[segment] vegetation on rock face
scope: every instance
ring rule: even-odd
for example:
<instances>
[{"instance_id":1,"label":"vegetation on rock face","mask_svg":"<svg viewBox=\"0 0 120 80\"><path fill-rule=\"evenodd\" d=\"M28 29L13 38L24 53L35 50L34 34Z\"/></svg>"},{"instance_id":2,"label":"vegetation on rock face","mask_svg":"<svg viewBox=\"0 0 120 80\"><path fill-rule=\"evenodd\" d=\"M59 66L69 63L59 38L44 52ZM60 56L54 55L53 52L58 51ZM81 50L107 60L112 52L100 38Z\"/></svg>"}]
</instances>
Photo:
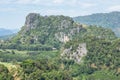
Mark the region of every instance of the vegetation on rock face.
<instances>
[{"instance_id":1,"label":"vegetation on rock face","mask_svg":"<svg viewBox=\"0 0 120 80\"><path fill-rule=\"evenodd\" d=\"M101 28L94 27L96 26L90 28L86 26L76 23L71 19L73 18L62 16L42 16L38 14L34 13L30 13L26 18L26 20L25 24L22 28L20 32L13 38L5 44L3 42L3 44L1 43L0 47L3 49L7 48L8 49L28 50L34 50L34 51L38 50L42 50L49 51L55 49L60 49L61 45L71 40L83 38L85 36L95 36L101 38L99 37L105 38L114 39L115 37L114 33L110 30L108 29L104 29L100 27Z\"/></svg>"},{"instance_id":2,"label":"vegetation on rock face","mask_svg":"<svg viewBox=\"0 0 120 80\"><path fill-rule=\"evenodd\" d=\"M82 57L84 57L87 53L91 52L87 50L89 50L89 47L91 51L93 48L90 48L92 47L100 46L99 43L100 42L102 42L106 44L110 42L109 41L115 40L116 38L115 34L109 29L101 28L103 27L89 26L91 27L86 27L86 32L83 33L81 39L80 36L77 37L73 40L68 42L64 45L64 48L61 55L66 58L68 59L72 59L77 61L75 62L80 62ZM100 48L105 47L103 46L102 44ZM94 48L95 49L94 51L98 49L96 48ZM93 45L89 45L92 43L93 43ZM107 47L109 46L109 45L104 46ZM104 48L101 50L106 49ZM97 45L94 44L98 43L97 44ZM108 49L107 49L108 51L110 50ZM87 44L87 48L86 46ZM94 56L94 53L93 54Z\"/></svg>"},{"instance_id":3,"label":"vegetation on rock face","mask_svg":"<svg viewBox=\"0 0 120 80\"><path fill-rule=\"evenodd\" d=\"M25 24L22 28L20 32L11 40L11 43L9 43L5 46L9 48L13 47L11 48L15 49L24 50L52 50L53 48L60 49L60 47L62 44L67 42L68 41L73 39L73 36L79 33L85 29L81 27L83 26L79 24L76 24L72 19L72 18L64 16L60 15L62 16L42 16L38 14L34 13L30 13L26 18L26 20Z\"/></svg>"},{"instance_id":4,"label":"vegetation on rock face","mask_svg":"<svg viewBox=\"0 0 120 80\"><path fill-rule=\"evenodd\" d=\"M120 39L116 38L114 34L111 30L102 28L103 27L98 27L90 26L92 27L88 27L87 32L86 32L84 37L78 39L77 37L75 40L74 40L67 42L64 46L63 51L67 49L70 49L65 53L68 53L61 58L68 60L70 59L75 61L81 59L79 58L71 58L71 55L77 52L76 56L80 56L77 54L79 54L76 50L79 46L79 44L84 43L86 43L87 54L83 56L82 61L80 61L79 65L80 66L75 68L78 70L80 70L74 72L74 76L79 76L78 80L81 79L90 80L94 80L98 79L103 80L101 79L106 80L110 78L108 78L109 74L113 74L112 75L111 78L115 78L113 79L115 80L119 79L120 75L120 74L119 70L120 66L117 66L120 64L119 60L120 54L120 49L119 51L120 46L119 45ZM105 69L108 73L108 75L105 77L102 75L106 73L107 72L104 72ZM80 52L81 55L84 53ZM74 70L74 67L72 70L73 72ZM97 77L97 76L101 76L102 77ZM81 51L80 48L79 51ZM100 70L101 73L99 73ZM98 75L97 73L98 72Z\"/></svg>"}]
</instances>

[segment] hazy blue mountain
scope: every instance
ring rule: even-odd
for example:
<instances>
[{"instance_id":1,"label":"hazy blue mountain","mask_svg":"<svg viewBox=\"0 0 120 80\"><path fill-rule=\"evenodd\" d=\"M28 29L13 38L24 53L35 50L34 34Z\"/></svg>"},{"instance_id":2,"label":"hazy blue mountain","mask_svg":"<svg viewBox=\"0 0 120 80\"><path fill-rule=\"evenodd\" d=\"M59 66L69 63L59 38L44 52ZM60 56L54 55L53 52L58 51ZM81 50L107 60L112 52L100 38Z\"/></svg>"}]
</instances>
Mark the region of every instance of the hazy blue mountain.
<instances>
[{"instance_id":1,"label":"hazy blue mountain","mask_svg":"<svg viewBox=\"0 0 120 80\"><path fill-rule=\"evenodd\" d=\"M11 31L16 34L17 33L21 30L19 29L12 29Z\"/></svg>"},{"instance_id":2,"label":"hazy blue mountain","mask_svg":"<svg viewBox=\"0 0 120 80\"><path fill-rule=\"evenodd\" d=\"M110 28L114 31L117 36L120 36L120 12L119 12L115 11L117 12L103 13L98 13L90 15L82 16L75 17L73 18L75 21L83 24L92 25L102 26L103 27Z\"/></svg>"},{"instance_id":3,"label":"hazy blue mountain","mask_svg":"<svg viewBox=\"0 0 120 80\"><path fill-rule=\"evenodd\" d=\"M12 30L1 28L0 29L0 36L3 36L13 34Z\"/></svg>"},{"instance_id":4,"label":"hazy blue mountain","mask_svg":"<svg viewBox=\"0 0 120 80\"><path fill-rule=\"evenodd\" d=\"M12 30L8 29L0 28L0 39L6 40L11 38L16 35L16 33L20 30L18 29L12 29L14 30L10 29Z\"/></svg>"},{"instance_id":5,"label":"hazy blue mountain","mask_svg":"<svg viewBox=\"0 0 120 80\"><path fill-rule=\"evenodd\" d=\"M0 40L8 40L15 36L17 34L15 33L11 34L2 36L0 36Z\"/></svg>"}]
</instances>

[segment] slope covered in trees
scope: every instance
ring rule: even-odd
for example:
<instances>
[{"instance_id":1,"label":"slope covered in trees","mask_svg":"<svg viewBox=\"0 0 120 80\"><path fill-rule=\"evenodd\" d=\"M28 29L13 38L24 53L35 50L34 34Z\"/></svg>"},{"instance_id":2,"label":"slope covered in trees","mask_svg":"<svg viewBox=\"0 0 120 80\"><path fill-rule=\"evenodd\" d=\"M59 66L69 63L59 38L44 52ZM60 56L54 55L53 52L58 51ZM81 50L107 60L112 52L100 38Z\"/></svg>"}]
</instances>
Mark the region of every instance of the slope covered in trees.
<instances>
[{"instance_id":1,"label":"slope covered in trees","mask_svg":"<svg viewBox=\"0 0 120 80\"><path fill-rule=\"evenodd\" d=\"M0 64L0 80L14 80L13 77L5 66Z\"/></svg>"},{"instance_id":2,"label":"slope covered in trees","mask_svg":"<svg viewBox=\"0 0 120 80\"><path fill-rule=\"evenodd\" d=\"M61 45L62 44L70 40L72 40L74 35L81 32L81 31L85 29L79 24L76 24L72 19L72 18L65 16L42 16L36 13L30 13L26 18L25 24L24 25L18 34L12 39L11 43L16 43L22 50L25 45L27 49L27 47L33 48L32 47L37 50L43 49L47 50L51 50L53 48L59 49ZM37 48L35 48L36 45ZM39 46L39 49L38 48Z\"/></svg>"},{"instance_id":3,"label":"slope covered in trees","mask_svg":"<svg viewBox=\"0 0 120 80\"><path fill-rule=\"evenodd\" d=\"M120 25L120 12L113 12L109 13L99 13L85 16L80 16L72 18L77 22L84 24L91 25L95 25L104 27L109 28L113 30L117 36L120 36L120 27L119 29Z\"/></svg>"},{"instance_id":4,"label":"slope covered in trees","mask_svg":"<svg viewBox=\"0 0 120 80\"><path fill-rule=\"evenodd\" d=\"M82 38L84 36L90 35L94 35L94 33L96 37L100 37L105 38L105 37L110 39L115 38L115 36L113 32L110 32L112 31L108 29L104 29L95 27L91 28L93 29L93 31L88 28L89 27L75 22L74 22L72 18L65 16L42 16L36 13L30 13L26 18L25 24L24 25L21 29L18 34L5 44L1 42L1 48L15 49L22 50L42 50L49 51L53 49L60 49L61 46L65 43L76 38ZM97 32L98 30L98 34Z\"/></svg>"}]
</instances>

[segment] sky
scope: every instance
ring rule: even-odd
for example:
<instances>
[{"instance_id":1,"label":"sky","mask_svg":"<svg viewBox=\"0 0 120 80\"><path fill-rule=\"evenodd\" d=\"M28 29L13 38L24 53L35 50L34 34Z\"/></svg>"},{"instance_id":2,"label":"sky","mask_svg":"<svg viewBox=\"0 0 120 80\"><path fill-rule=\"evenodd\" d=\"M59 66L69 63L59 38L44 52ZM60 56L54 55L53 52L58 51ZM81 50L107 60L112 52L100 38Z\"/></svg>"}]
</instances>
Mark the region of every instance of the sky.
<instances>
[{"instance_id":1,"label":"sky","mask_svg":"<svg viewBox=\"0 0 120 80\"><path fill-rule=\"evenodd\" d=\"M120 11L120 0L0 0L0 28L13 29L20 29L23 25L24 27L25 17L30 13L40 13L40 15L63 15L73 17L78 16L89 15L95 13L106 13L114 11Z\"/></svg>"}]
</instances>

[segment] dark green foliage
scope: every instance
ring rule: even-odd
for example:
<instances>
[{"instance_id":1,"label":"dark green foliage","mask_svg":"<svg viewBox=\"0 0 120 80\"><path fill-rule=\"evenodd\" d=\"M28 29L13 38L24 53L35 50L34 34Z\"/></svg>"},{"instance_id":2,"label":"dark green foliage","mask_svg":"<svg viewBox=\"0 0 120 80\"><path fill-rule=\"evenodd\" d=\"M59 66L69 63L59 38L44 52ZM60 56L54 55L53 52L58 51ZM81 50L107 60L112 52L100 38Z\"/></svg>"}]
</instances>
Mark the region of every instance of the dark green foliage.
<instances>
[{"instance_id":1,"label":"dark green foliage","mask_svg":"<svg viewBox=\"0 0 120 80\"><path fill-rule=\"evenodd\" d=\"M12 51L5 50L7 51L0 50L0 61L5 62L13 62L14 61L21 62L27 59L37 60L38 59L53 59L57 57L58 55L59 57L59 52L57 51L22 51L10 50Z\"/></svg>"},{"instance_id":2,"label":"dark green foliage","mask_svg":"<svg viewBox=\"0 0 120 80\"><path fill-rule=\"evenodd\" d=\"M42 76L42 79L39 80L45 79L43 80L73 80L73 78L69 75L68 71L54 71L46 73L45 72Z\"/></svg>"},{"instance_id":3,"label":"dark green foliage","mask_svg":"<svg viewBox=\"0 0 120 80\"><path fill-rule=\"evenodd\" d=\"M88 53L85 59L87 65L88 63L89 65L94 64L97 68L98 69L106 69L106 68L110 70L112 69L113 70L118 70L116 69L120 67L118 66L119 64L119 58L117 57L120 57L120 52L118 47L120 46L118 45L120 40L109 41L105 40L98 40L100 39L93 41L92 42L88 42ZM117 72L116 73L117 75Z\"/></svg>"},{"instance_id":4,"label":"dark green foliage","mask_svg":"<svg viewBox=\"0 0 120 80\"><path fill-rule=\"evenodd\" d=\"M68 72L69 71L63 71L59 70L59 64L58 66L55 62L45 59L40 59L42 60L35 61L31 60L27 60L23 62L22 62L21 66L23 69L24 75L27 75L23 77L23 79L28 80L35 80L33 79L42 80L73 80L73 79Z\"/></svg>"},{"instance_id":5,"label":"dark green foliage","mask_svg":"<svg viewBox=\"0 0 120 80\"><path fill-rule=\"evenodd\" d=\"M37 44L29 45L25 45L13 43L8 43L10 44L1 44L0 47L2 49L16 49L20 51L28 50L29 51L52 51L53 50L52 46L46 45Z\"/></svg>"},{"instance_id":6,"label":"dark green foliage","mask_svg":"<svg viewBox=\"0 0 120 80\"><path fill-rule=\"evenodd\" d=\"M14 80L12 75L10 74L8 70L5 66L0 64L0 80Z\"/></svg>"},{"instance_id":7,"label":"dark green foliage","mask_svg":"<svg viewBox=\"0 0 120 80\"><path fill-rule=\"evenodd\" d=\"M16 54L15 53L12 49L12 54Z\"/></svg>"},{"instance_id":8,"label":"dark green foliage","mask_svg":"<svg viewBox=\"0 0 120 80\"><path fill-rule=\"evenodd\" d=\"M87 80L119 80L120 78L120 76L115 76L113 73L113 71L109 71L103 70L105 71L101 70L103 71L98 71L91 75L88 75L86 79Z\"/></svg>"}]
</instances>

